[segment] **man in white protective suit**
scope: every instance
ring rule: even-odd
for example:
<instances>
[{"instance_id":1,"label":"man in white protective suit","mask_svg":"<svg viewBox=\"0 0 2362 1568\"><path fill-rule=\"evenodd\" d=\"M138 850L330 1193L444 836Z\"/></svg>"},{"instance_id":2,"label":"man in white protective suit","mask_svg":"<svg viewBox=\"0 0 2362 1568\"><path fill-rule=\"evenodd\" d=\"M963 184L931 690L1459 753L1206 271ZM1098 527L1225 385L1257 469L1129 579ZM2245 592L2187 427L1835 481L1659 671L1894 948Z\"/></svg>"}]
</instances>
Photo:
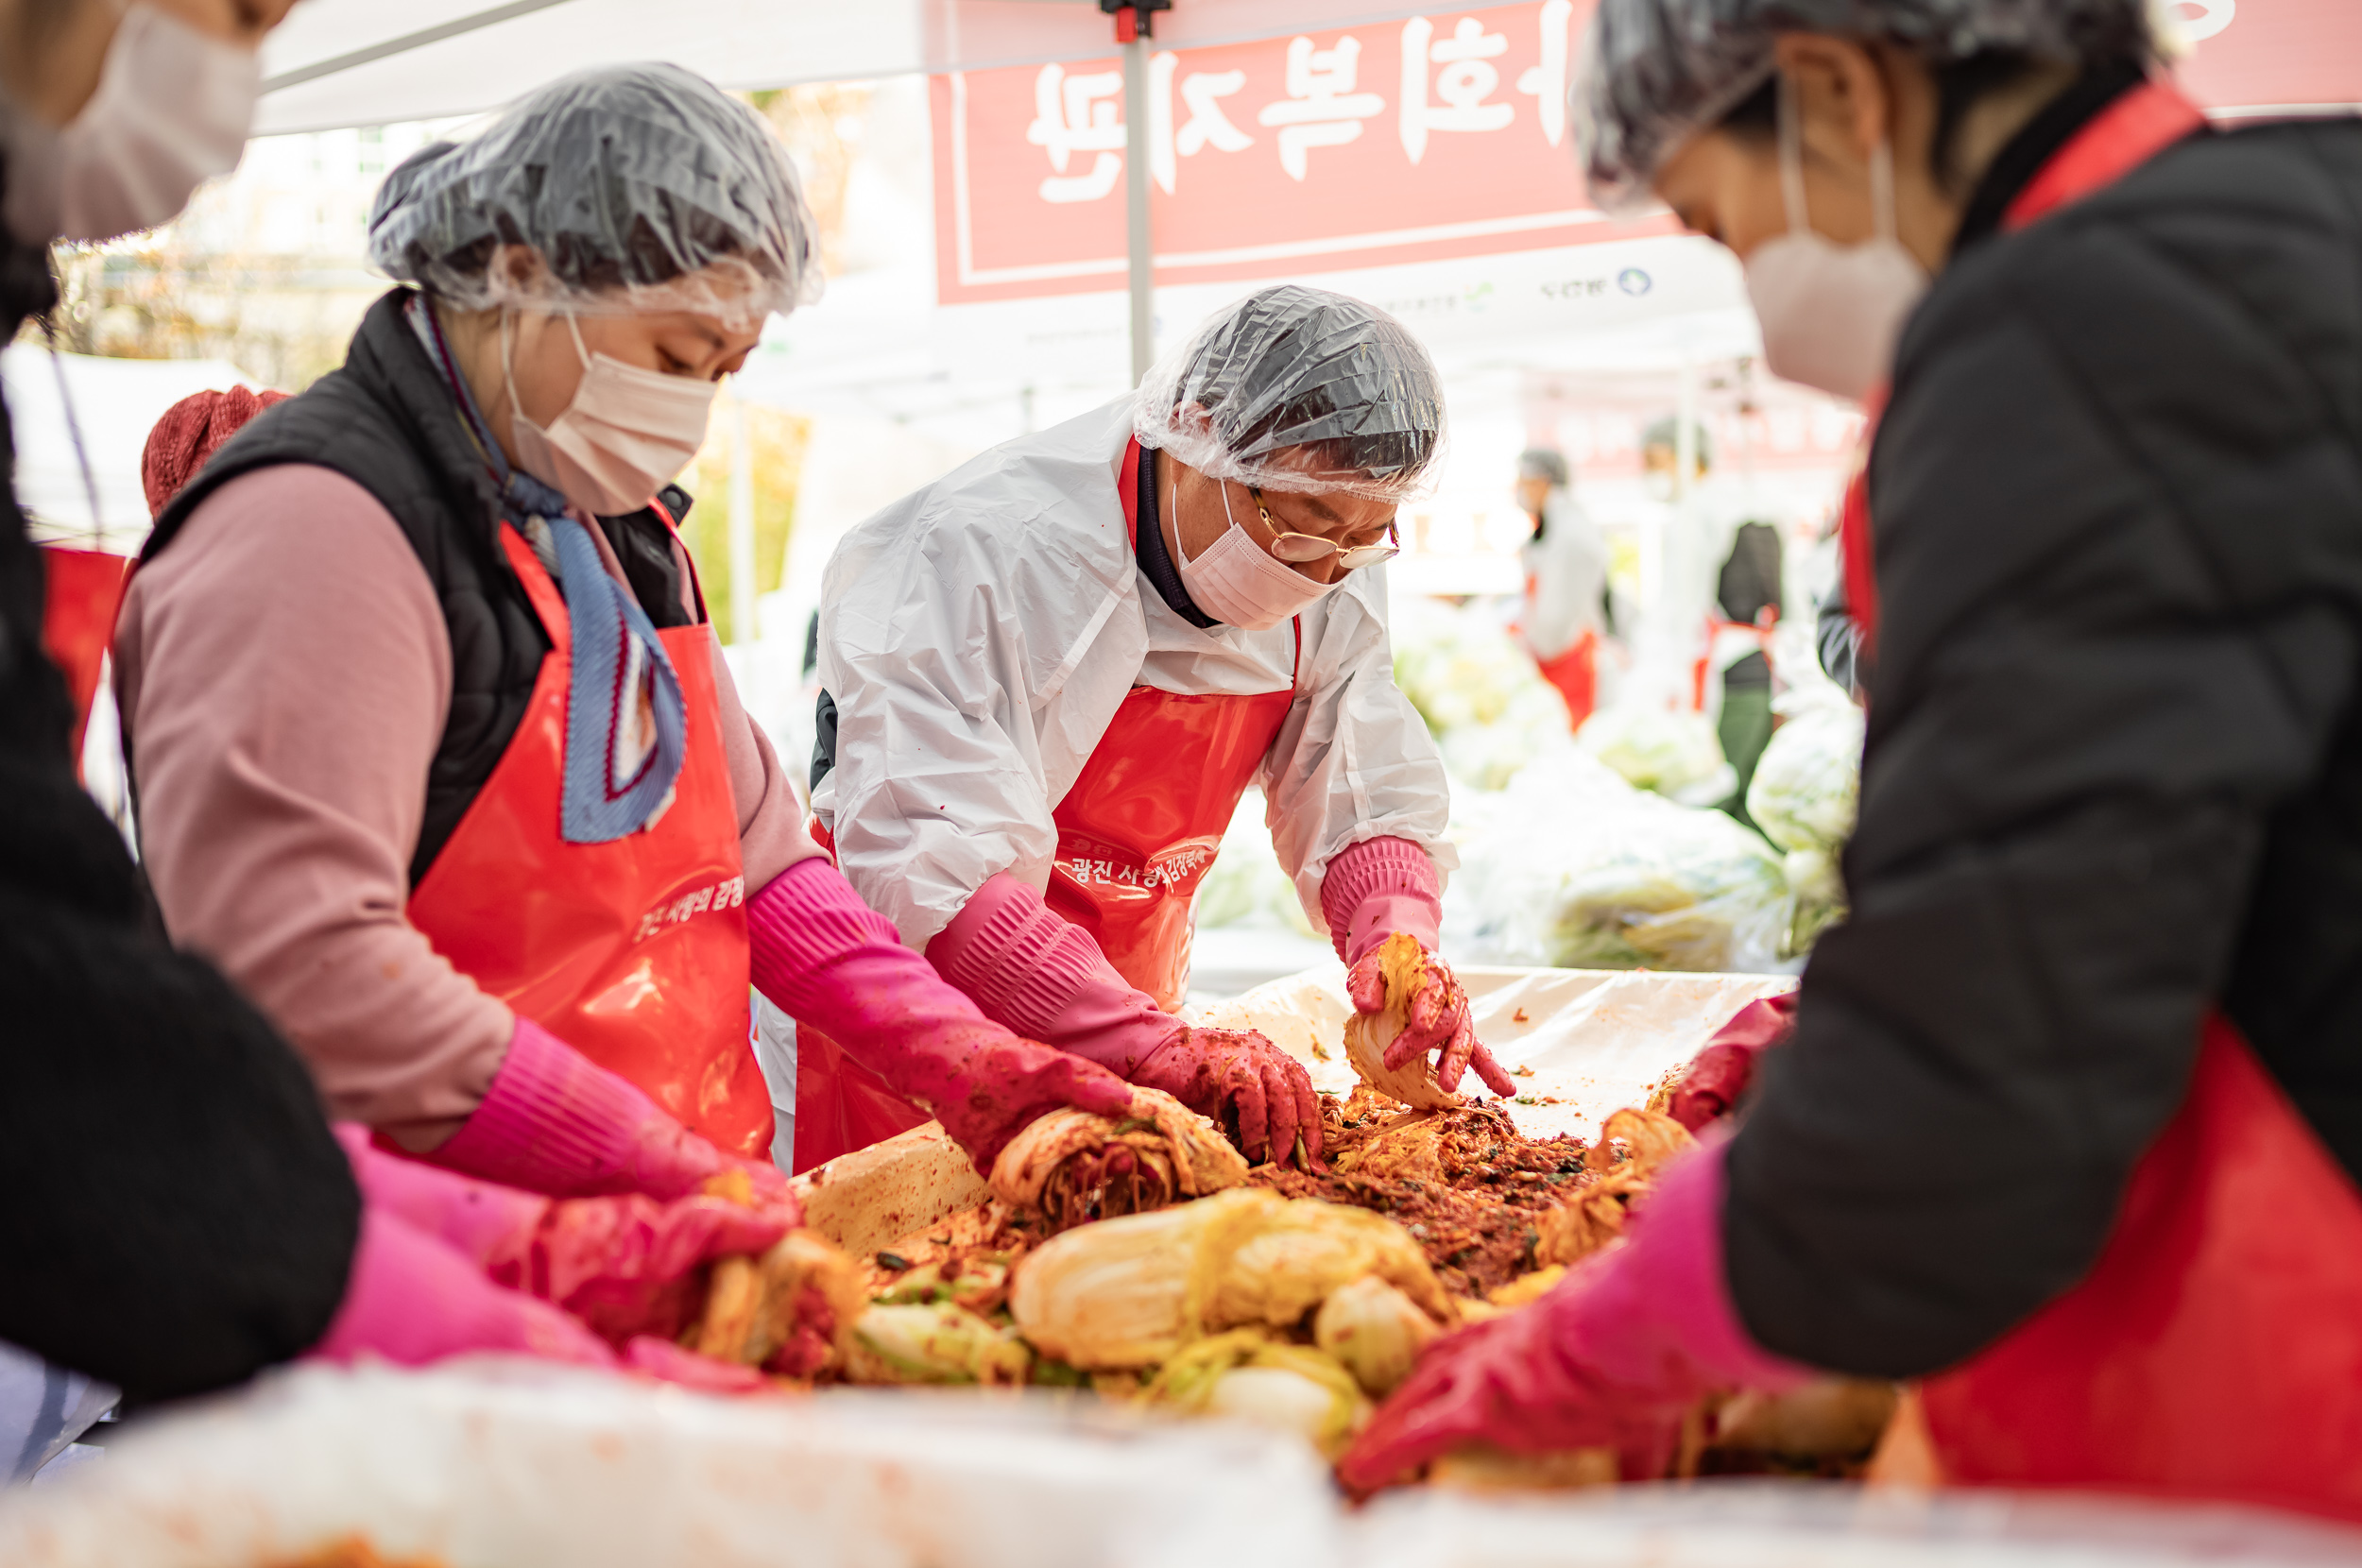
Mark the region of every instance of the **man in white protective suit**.
<instances>
[{"instance_id":1,"label":"man in white protective suit","mask_svg":"<svg viewBox=\"0 0 2362 1568\"><path fill-rule=\"evenodd\" d=\"M1129 397L991 451L857 527L830 560L823 601L813 811L847 878L989 1016L1227 1122L1251 1160L1318 1157L1318 1109L1305 1070L1259 1035L1188 1028L1172 1015L1188 984L1193 897L1246 787L1263 786L1275 849L1348 965L1357 1007L1383 1007L1376 949L1395 931L1413 936L1429 955L1428 980L1390 1056L1397 1065L1431 1051L1447 1090L1469 1066L1504 1096L1511 1082L1473 1036L1465 994L1437 953L1448 784L1431 737L1393 680L1381 563L1395 554L1395 511L1430 473L1444 438L1444 404L1433 363L1402 325L1366 303L1286 284L1261 290L1217 315ZM798 1065L798 1147L824 1123L849 1149L920 1120L851 1062L807 1036Z\"/></svg>"}]
</instances>

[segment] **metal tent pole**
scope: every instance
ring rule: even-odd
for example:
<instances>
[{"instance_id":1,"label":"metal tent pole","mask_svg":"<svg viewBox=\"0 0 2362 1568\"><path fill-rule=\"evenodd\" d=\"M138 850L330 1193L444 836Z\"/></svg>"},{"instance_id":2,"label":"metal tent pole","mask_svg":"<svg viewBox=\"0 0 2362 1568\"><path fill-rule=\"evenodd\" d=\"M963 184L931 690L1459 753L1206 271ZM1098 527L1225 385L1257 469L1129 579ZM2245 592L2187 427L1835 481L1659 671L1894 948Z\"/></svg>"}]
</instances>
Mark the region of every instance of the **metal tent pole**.
<instances>
[{"instance_id":1,"label":"metal tent pole","mask_svg":"<svg viewBox=\"0 0 2362 1568\"><path fill-rule=\"evenodd\" d=\"M1121 45L1125 103L1126 240L1128 264L1130 380L1135 386L1144 378L1154 358L1154 259L1150 219L1149 88L1152 17L1155 11L1171 9L1172 0L1100 0L1101 9L1114 16L1117 42Z\"/></svg>"}]
</instances>

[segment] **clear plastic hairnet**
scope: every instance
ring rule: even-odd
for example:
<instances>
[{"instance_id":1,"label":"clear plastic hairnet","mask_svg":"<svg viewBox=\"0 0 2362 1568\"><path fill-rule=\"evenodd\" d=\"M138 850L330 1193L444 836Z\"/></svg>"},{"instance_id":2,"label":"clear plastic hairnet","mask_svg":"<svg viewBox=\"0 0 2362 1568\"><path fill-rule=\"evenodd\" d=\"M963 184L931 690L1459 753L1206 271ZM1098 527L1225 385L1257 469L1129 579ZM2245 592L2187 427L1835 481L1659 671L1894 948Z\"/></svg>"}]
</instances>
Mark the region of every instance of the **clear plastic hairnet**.
<instances>
[{"instance_id":1,"label":"clear plastic hairnet","mask_svg":"<svg viewBox=\"0 0 2362 1568\"><path fill-rule=\"evenodd\" d=\"M1163 450L1208 477L1296 493L1349 493L1399 503L1419 494L1444 443L1445 409L1438 373L1423 346L1395 319L1364 302L1331 292L1290 284L1259 290L1202 328L1185 347L1152 368L1138 393L1134 430L1142 446Z\"/></svg>"},{"instance_id":2,"label":"clear plastic hairnet","mask_svg":"<svg viewBox=\"0 0 2362 1568\"><path fill-rule=\"evenodd\" d=\"M1987 50L2011 51L2067 63L2150 58L2156 50L2147 0L1600 0L1587 31L1583 66L1570 95L1579 159L1596 201L1613 209L1640 202L1662 162L1692 134L1716 124L1757 89L1773 72L1773 41L1781 32L1806 30L1893 42L1941 65Z\"/></svg>"},{"instance_id":3,"label":"clear plastic hairnet","mask_svg":"<svg viewBox=\"0 0 2362 1568\"><path fill-rule=\"evenodd\" d=\"M780 141L754 111L692 72L665 63L593 69L559 78L518 102L466 143L436 143L406 160L388 176L372 205L368 258L378 267L465 310L509 303L590 315L690 310L718 315L743 331L817 298L821 282L812 217ZM500 244L530 246L548 265L523 283L488 264Z\"/></svg>"}]
</instances>

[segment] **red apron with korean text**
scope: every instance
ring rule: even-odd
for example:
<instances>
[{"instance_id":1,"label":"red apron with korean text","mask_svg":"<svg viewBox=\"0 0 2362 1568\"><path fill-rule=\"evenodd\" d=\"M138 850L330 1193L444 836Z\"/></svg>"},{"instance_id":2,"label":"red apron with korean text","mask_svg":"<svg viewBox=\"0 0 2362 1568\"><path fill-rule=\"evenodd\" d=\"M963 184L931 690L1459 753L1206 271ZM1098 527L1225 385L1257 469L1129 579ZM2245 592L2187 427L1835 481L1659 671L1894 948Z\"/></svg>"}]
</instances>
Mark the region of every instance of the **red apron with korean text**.
<instances>
[{"instance_id":1,"label":"red apron with korean text","mask_svg":"<svg viewBox=\"0 0 2362 1568\"><path fill-rule=\"evenodd\" d=\"M1957 1483L2094 1488L2274 1506L2362 1520L2362 1194L2229 1022L2217 1014L2204 1022L2195 1073L2183 1104L2133 1169L2114 1228L2088 1277L1989 1348L1921 1388L1927 1426L1946 1479ZM2128 94L2059 153L2011 208L2012 230L2110 182L2202 124L2199 111L2172 89L2155 85ZM1867 645L1877 621L1866 504L1850 497L1845 522L1849 593Z\"/></svg>"},{"instance_id":2,"label":"red apron with korean text","mask_svg":"<svg viewBox=\"0 0 2362 1568\"><path fill-rule=\"evenodd\" d=\"M568 610L549 574L517 532L504 523L499 539L551 639L524 718L493 772L409 900L407 917L446 959L492 996L639 1087L668 1112L728 1153L764 1160L772 1134L771 1102L748 1037L749 955L737 817L719 724L710 626L702 623L659 631L687 707L685 755L672 802L643 829L606 844L570 844L561 836L561 788L571 664Z\"/></svg>"},{"instance_id":3,"label":"red apron with korean text","mask_svg":"<svg viewBox=\"0 0 2362 1568\"><path fill-rule=\"evenodd\" d=\"M1044 899L1050 908L1091 935L1117 972L1170 1013L1179 1007L1189 976L1193 898L1240 801L1279 732L1295 696L1291 689L1245 696L1180 694L1138 685L1127 694L1075 781L1053 812L1059 837ZM798 1171L917 1125L928 1116L816 1032L798 1029L795 1167ZM1140 449L1133 442L1121 466L1119 489L1137 549L1137 481ZM1297 623L1296 663L1300 665L1302 627Z\"/></svg>"}]
</instances>

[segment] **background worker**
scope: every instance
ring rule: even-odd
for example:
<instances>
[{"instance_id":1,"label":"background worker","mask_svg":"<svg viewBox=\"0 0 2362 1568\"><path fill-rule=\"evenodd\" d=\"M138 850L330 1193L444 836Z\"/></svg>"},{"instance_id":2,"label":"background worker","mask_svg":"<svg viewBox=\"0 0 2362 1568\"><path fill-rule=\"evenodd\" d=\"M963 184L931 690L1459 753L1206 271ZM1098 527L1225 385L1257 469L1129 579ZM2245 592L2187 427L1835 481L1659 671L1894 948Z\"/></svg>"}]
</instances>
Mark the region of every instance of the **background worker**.
<instances>
[{"instance_id":1,"label":"background worker","mask_svg":"<svg viewBox=\"0 0 2362 1568\"><path fill-rule=\"evenodd\" d=\"M630 1192L671 1202L742 1173L766 1213L794 1209L768 1153L771 1104L748 1044L748 984L866 1052L909 1098L933 1105L981 1165L1042 1108L1124 1104L1120 1082L984 1020L816 858L771 748L740 708L674 522L689 501L667 483L700 445L717 383L740 365L768 318L815 292L811 221L782 148L754 111L677 67L628 65L568 77L521 99L471 142L429 146L389 175L372 208L373 258L403 285L371 307L343 369L253 418L163 511L130 588L117 636L118 681L147 866L169 929L214 957L269 1011L310 1063L332 1110L454 1171L560 1199Z\"/></svg>"},{"instance_id":2,"label":"background worker","mask_svg":"<svg viewBox=\"0 0 2362 1568\"><path fill-rule=\"evenodd\" d=\"M1593 20L1581 139L1595 194L1652 194L1745 260L1772 372L1856 399L1892 382L1871 457L1852 607L1871 645L1861 816L1845 860L1851 917L1823 936L1803 977L1792 1040L1770 1050L1736 1129L1668 1173L1628 1237L1535 1305L1439 1344L1363 1435L1344 1471L1366 1487L1471 1439L1525 1450L1618 1443L1635 1474L1661 1458L1686 1407L1705 1388L1787 1388L1817 1369L1921 1384L1927 1436L1953 1480L2208 1496L2362 1518L2362 966L2354 963L2362 829L2362 408L2336 389L2362 384L2360 125L2324 121L2219 131L2153 70L2157 47L2141 0L1605 0Z\"/></svg>"},{"instance_id":3,"label":"background worker","mask_svg":"<svg viewBox=\"0 0 2362 1568\"><path fill-rule=\"evenodd\" d=\"M1518 629L1543 675L1566 699L1572 726L1579 729L1598 705L1601 637L1614 631L1607 578L1608 554L1601 533L1574 497L1567 459L1556 450L1536 448L1519 455L1516 486L1517 502L1532 520L1532 531L1519 552L1524 579L1524 603Z\"/></svg>"},{"instance_id":4,"label":"background worker","mask_svg":"<svg viewBox=\"0 0 2362 1568\"><path fill-rule=\"evenodd\" d=\"M1423 482L1444 436L1441 391L1427 353L1392 317L1344 296L1291 285L1263 289L1218 315L1128 397L1043 433L1003 444L865 522L842 542L828 570L820 640L824 701L813 806L851 881L991 1017L1235 1123L1250 1159L1318 1153L1318 1111L1304 1069L1258 1035L1188 1029L1173 1018L1189 976L1191 898L1247 786L1261 784L1278 855L1356 972L1356 1005L1382 1006L1371 954L1395 930L1436 949L1448 782L1427 729L1393 682L1378 562L1394 554L1394 509ZM1464 993L1438 961L1395 1054L1437 1052L1446 1088L1471 1065L1498 1094L1511 1082L1473 1037ZM820 1156L818 1085L843 1096L804 1043L799 1063L798 1165ZM839 1137L857 1142L897 1131L891 1115L857 1127L838 1115Z\"/></svg>"}]
</instances>

